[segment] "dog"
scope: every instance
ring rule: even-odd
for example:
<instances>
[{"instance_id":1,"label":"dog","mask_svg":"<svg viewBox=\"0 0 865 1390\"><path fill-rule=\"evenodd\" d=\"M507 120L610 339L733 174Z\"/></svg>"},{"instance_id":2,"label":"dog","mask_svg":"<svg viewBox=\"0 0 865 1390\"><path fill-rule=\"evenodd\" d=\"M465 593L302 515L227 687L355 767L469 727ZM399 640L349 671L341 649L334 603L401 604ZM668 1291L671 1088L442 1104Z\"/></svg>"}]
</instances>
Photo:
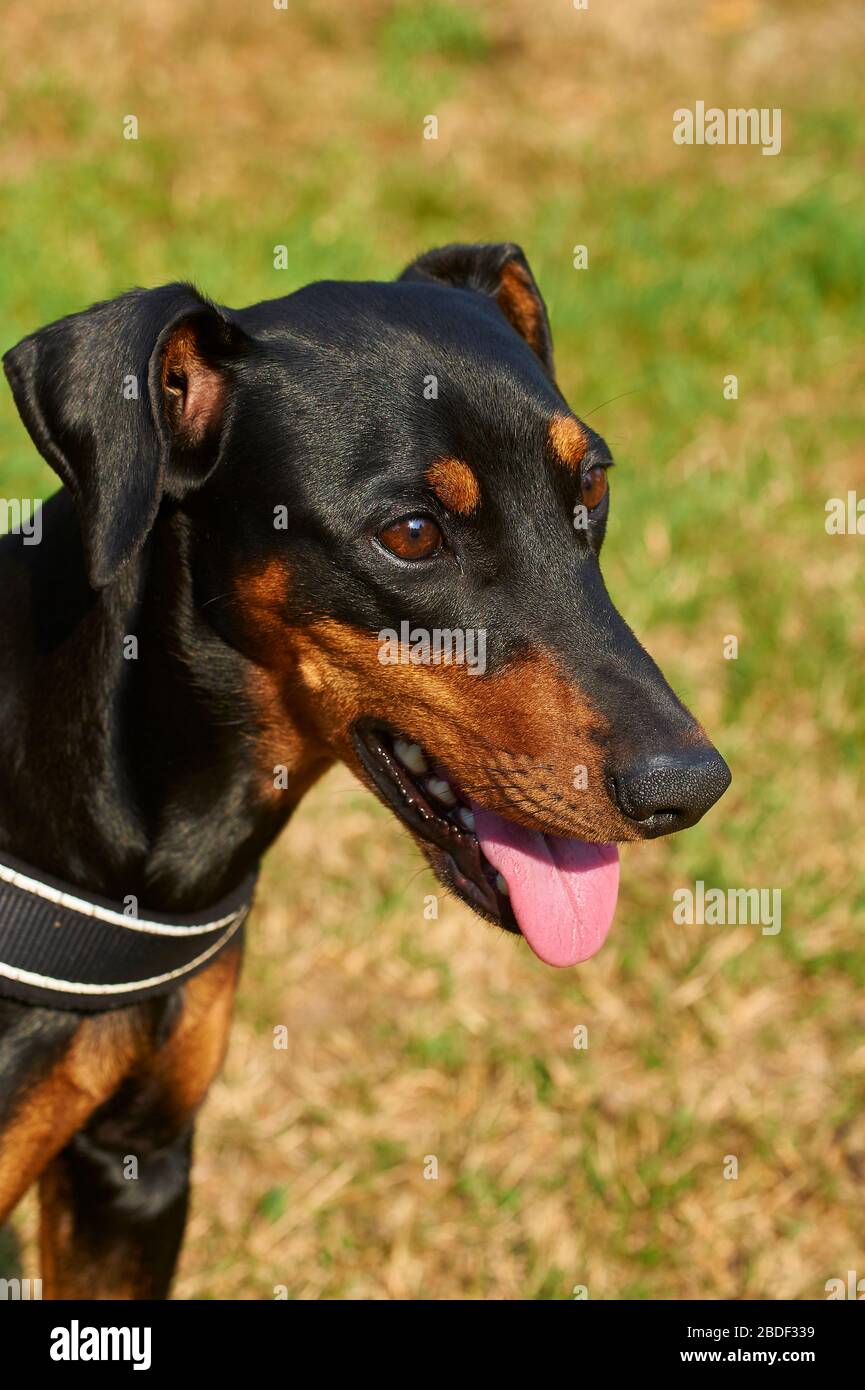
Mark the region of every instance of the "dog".
<instances>
[{"instance_id":1,"label":"dog","mask_svg":"<svg viewBox=\"0 0 865 1390\"><path fill-rule=\"evenodd\" d=\"M97 912L98 942L119 933L111 905L136 904L131 920L188 921L245 883L306 792L335 760L345 762L406 826L444 887L555 966L569 966L598 950L612 920L618 882L618 843L653 838L694 824L728 787L730 770L612 605L598 566L610 506L608 446L566 403L555 382L548 312L522 250L506 245L452 245L420 255L393 283L320 282L238 312L214 305L186 283L132 291L39 330L3 359L17 406L34 443L65 484L43 507L40 546L7 535L0 547L0 860L27 867L8 881L73 913ZM14 997L14 979L43 980L47 943L32 945L33 970L0 974L0 1220L38 1179L42 1286L49 1298L166 1297L184 1231L195 1115L223 1061L242 949L239 932L155 993L63 1004L63 994ZM423 638L433 632L484 634L484 667ZM384 657L384 633L403 633L422 634L406 658ZM69 959L60 992L85 972Z\"/></svg>"}]
</instances>

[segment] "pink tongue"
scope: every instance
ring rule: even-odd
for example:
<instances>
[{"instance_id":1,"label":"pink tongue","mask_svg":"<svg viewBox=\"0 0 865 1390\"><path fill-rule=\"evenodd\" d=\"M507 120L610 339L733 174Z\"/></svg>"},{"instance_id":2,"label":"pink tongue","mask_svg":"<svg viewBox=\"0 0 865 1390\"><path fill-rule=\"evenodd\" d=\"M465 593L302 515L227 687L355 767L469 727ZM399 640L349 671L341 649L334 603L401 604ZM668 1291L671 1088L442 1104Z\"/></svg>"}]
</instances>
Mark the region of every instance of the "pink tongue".
<instances>
[{"instance_id":1,"label":"pink tongue","mask_svg":"<svg viewBox=\"0 0 865 1390\"><path fill-rule=\"evenodd\" d=\"M616 844L598 844L531 832L472 802L476 833L484 855L508 882L511 904L522 934L539 958L550 965L561 967L573 965L595 954L603 944L613 919L618 890L619 858Z\"/></svg>"}]
</instances>

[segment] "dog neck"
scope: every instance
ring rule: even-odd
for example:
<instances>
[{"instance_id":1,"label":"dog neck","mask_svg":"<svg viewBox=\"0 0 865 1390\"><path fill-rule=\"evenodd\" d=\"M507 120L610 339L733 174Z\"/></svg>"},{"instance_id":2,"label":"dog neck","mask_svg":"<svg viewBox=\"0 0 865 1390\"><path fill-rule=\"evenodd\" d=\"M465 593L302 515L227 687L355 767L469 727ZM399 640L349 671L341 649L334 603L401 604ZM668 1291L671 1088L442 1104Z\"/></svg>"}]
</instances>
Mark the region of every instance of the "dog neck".
<instances>
[{"instance_id":1,"label":"dog neck","mask_svg":"<svg viewBox=\"0 0 865 1390\"><path fill-rule=\"evenodd\" d=\"M262 676L251 660L224 641L195 604L184 519L168 510L158 519L149 542L107 589L95 594L86 583L77 523L67 493L59 493L44 506L43 544L27 550L15 536L0 545L0 581L10 599L0 620L4 692L0 715L0 846L38 870L116 900L134 894L142 906L164 912L198 911L225 894L244 878L285 824L303 794L329 764L327 753L282 710L279 764L269 766L257 749L266 747L272 765L274 746L251 693Z\"/></svg>"}]
</instances>

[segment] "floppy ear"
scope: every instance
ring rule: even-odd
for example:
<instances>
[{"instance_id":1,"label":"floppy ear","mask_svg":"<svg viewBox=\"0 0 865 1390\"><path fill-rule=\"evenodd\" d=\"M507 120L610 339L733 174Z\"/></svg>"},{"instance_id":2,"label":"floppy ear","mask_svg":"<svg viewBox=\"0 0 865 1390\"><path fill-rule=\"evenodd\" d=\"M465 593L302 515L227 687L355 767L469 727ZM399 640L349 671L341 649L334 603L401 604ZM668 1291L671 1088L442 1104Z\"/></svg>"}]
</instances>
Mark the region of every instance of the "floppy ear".
<instances>
[{"instance_id":1,"label":"floppy ear","mask_svg":"<svg viewBox=\"0 0 865 1390\"><path fill-rule=\"evenodd\" d=\"M550 377L554 378L552 340L546 308L522 249L514 243L497 244L453 244L427 252L409 265L399 278L403 280L432 280L459 288L475 290L493 298L506 319L535 352Z\"/></svg>"},{"instance_id":2,"label":"floppy ear","mask_svg":"<svg viewBox=\"0 0 865 1390\"><path fill-rule=\"evenodd\" d=\"M206 479L219 462L231 362L248 340L240 329L190 285L177 283L150 290L135 290L50 325L24 339L2 358L18 410L36 446L72 493L79 519L89 580L93 588L103 588L146 540L164 494L179 498Z\"/></svg>"}]
</instances>

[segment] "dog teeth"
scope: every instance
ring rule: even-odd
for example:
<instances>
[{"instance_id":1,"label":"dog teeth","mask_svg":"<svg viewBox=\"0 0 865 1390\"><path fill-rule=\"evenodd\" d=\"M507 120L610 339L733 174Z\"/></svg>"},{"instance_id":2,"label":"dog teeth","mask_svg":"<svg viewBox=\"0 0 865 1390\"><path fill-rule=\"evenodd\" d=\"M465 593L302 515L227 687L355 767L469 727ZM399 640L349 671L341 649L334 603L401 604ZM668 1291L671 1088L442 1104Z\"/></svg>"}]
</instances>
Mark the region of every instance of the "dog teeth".
<instances>
[{"instance_id":1,"label":"dog teeth","mask_svg":"<svg viewBox=\"0 0 865 1390\"><path fill-rule=\"evenodd\" d=\"M458 818L462 825L467 831L475 832L475 819L473 813L468 809L464 807L460 807L458 811Z\"/></svg>"},{"instance_id":2,"label":"dog teeth","mask_svg":"<svg viewBox=\"0 0 865 1390\"><path fill-rule=\"evenodd\" d=\"M426 785L428 792L440 802L449 807L453 807L457 805L457 799L455 794L447 781L434 777L429 779Z\"/></svg>"},{"instance_id":3,"label":"dog teeth","mask_svg":"<svg viewBox=\"0 0 865 1390\"><path fill-rule=\"evenodd\" d=\"M505 897L509 897L509 887L506 880L502 874L499 871L496 875L495 884L498 891Z\"/></svg>"},{"instance_id":4,"label":"dog teeth","mask_svg":"<svg viewBox=\"0 0 865 1390\"><path fill-rule=\"evenodd\" d=\"M424 775L428 770L428 765L420 745L416 743L411 743L401 737L394 740L394 753L403 766L416 775Z\"/></svg>"}]
</instances>

